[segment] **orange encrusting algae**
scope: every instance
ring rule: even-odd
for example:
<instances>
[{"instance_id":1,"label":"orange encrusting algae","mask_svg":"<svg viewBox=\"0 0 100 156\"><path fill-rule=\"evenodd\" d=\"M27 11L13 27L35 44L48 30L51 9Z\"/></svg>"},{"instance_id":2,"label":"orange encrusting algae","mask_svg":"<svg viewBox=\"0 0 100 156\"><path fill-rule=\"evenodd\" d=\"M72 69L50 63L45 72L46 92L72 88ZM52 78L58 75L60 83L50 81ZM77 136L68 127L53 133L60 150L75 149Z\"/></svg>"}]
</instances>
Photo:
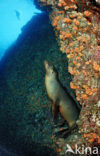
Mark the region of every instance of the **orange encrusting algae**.
<instances>
[{"instance_id":1,"label":"orange encrusting algae","mask_svg":"<svg viewBox=\"0 0 100 156\"><path fill-rule=\"evenodd\" d=\"M96 71L100 71L100 64L99 66L95 60L93 63L93 69Z\"/></svg>"},{"instance_id":2,"label":"orange encrusting algae","mask_svg":"<svg viewBox=\"0 0 100 156\"><path fill-rule=\"evenodd\" d=\"M99 144L100 142L100 137L95 133L87 133L89 134L84 134L83 137L91 143L93 143L96 139Z\"/></svg>"},{"instance_id":3,"label":"orange encrusting algae","mask_svg":"<svg viewBox=\"0 0 100 156\"><path fill-rule=\"evenodd\" d=\"M93 14L89 11L84 11L84 15L87 17L91 16Z\"/></svg>"},{"instance_id":4,"label":"orange encrusting algae","mask_svg":"<svg viewBox=\"0 0 100 156\"><path fill-rule=\"evenodd\" d=\"M69 18L64 18L63 22L66 23L71 23L72 20Z\"/></svg>"}]
</instances>

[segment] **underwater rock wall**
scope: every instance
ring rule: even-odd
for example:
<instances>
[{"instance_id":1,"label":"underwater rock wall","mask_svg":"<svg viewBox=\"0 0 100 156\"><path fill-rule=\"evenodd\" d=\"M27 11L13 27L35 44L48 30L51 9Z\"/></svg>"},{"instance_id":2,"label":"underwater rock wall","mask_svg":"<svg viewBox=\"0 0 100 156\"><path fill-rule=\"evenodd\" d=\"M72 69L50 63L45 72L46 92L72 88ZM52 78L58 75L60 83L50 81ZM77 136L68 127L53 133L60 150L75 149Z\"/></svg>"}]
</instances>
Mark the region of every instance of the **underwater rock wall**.
<instances>
[{"instance_id":1,"label":"underwater rock wall","mask_svg":"<svg viewBox=\"0 0 100 156\"><path fill-rule=\"evenodd\" d=\"M73 91L71 90L69 85L71 78L67 71L68 64L66 61L66 57L60 52L53 29L50 23L47 14L43 13L32 18L30 22L22 28L22 33L12 47L9 48L0 65L0 143L11 149L13 152L14 148L16 152L24 153L26 155L34 155L32 154L39 155L43 155L48 154L56 155L52 148L52 139L51 139L53 131L53 126L54 124L51 112L51 102L48 97L46 91L44 83L45 72L44 67L44 61L45 59L52 62L58 70L59 76L64 86L67 86L67 88L72 95L74 95Z\"/></svg>"},{"instance_id":2,"label":"underwater rock wall","mask_svg":"<svg viewBox=\"0 0 100 156\"><path fill-rule=\"evenodd\" d=\"M66 54L66 61L68 58L68 70L72 76L72 82L70 82L70 87L75 90L77 98L77 99L80 103L82 105L82 109L80 115L79 122L78 120L79 133L82 134L82 138L79 141L79 138L75 140L74 141L81 144L85 144L85 146L94 146L95 144L99 145L100 143L100 8L89 0L85 1L85 0L51 0L38 0L39 3L41 7L47 6L51 7L51 11L49 11L49 16L55 31L60 48L61 52L65 54Z\"/></svg>"}]
</instances>

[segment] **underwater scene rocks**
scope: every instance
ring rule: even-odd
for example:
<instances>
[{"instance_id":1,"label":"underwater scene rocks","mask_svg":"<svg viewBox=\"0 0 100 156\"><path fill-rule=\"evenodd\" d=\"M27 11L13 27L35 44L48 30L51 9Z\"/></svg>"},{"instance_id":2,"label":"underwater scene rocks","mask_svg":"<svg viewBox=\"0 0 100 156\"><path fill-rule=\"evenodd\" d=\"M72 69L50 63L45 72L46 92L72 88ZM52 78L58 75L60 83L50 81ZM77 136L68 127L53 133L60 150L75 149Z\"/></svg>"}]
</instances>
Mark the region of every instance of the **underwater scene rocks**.
<instances>
[{"instance_id":1,"label":"underwater scene rocks","mask_svg":"<svg viewBox=\"0 0 100 156\"><path fill-rule=\"evenodd\" d=\"M52 141L53 135L54 124L51 112L51 102L48 97L46 91L44 81L45 73L44 64L44 60L50 61L54 64L58 71L60 80L61 80L63 85L66 86L71 95L75 96L73 92L70 88L70 83L71 79L70 75L67 70L68 66L65 55L60 52L53 29L50 23L47 15L44 13L32 18L30 22L22 29L22 33L14 44L6 53L0 65L0 143L5 146L12 151L23 154L24 156L43 155L56 155L54 150Z\"/></svg>"},{"instance_id":2,"label":"underwater scene rocks","mask_svg":"<svg viewBox=\"0 0 100 156\"><path fill-rule=\"evenodd\" d=\"M100 145L100 8L94 2L90 0L56 0L39 0L40 6L47 6L51 7L52 11L49 11L49 15L53 28L54 26L55 33L57 37L58 43L63 54L66 54L66 60L68 60L68 70L69 72L72 76L72 80L70 83L70 87L75 90L76 94L76 98L82 106L82 111L81 109L80 117L77 123L79 128L79 132L82 136L82 138L81 139L77 138L73 141L73 145L75 140L78 144L85 144L85 146L92 146L93 148L94 144ZM59 152L61 153L61 149Z\"/></svg>"}]
</instances>

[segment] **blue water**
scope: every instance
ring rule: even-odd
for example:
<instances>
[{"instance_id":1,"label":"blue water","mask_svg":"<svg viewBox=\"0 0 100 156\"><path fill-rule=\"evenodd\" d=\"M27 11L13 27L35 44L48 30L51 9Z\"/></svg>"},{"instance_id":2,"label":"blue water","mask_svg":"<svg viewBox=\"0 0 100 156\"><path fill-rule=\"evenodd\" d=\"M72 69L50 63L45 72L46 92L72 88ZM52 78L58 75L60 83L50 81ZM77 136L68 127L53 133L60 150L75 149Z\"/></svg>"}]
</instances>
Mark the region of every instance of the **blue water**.
<instances>
[{"instance_id":1,"label":"blue water","mask_svg":"<svg viewBox=\"0 0 100 156\"><path fill-rule=\"evenodd\" d=\"M21 29L32 17L33 16L38 13L41 13L41 11L37 9L36 8L31 0L0 0L0 60L4 54L6 50L17 38L21 32Z\"/></svg>"}]
</instances>

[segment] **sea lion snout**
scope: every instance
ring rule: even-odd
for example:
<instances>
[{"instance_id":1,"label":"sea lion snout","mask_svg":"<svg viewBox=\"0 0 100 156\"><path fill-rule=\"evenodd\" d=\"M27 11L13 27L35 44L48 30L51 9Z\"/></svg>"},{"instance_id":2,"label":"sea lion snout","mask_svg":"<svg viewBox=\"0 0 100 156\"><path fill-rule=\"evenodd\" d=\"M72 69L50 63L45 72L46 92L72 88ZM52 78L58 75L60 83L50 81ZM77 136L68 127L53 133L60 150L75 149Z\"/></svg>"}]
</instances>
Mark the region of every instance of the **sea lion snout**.
<instances>
[{"instance_id":1,"label":"sea lion snout","mask_svg":"<svg viewBox=\"0 0 100 156\"><path fill-rule=\"evenodd\" d=\"M47 70L48 65L48 61L45 60L44 63L45 69Z\"/></svg>"},{"instance_id":2,"label":"sea lion snout","mask_svg":"<svg viewBox=\"0 0 100 156\"><path fill-rule=\"evenodd\" d=\"M53 70L53 67L51 63L46 60L45 59L44 64L46 71L49 71L50 73L50 70Z\"/></svg>"},{"instance_id":3,"label":"sea lion snout","mask_svg":"<svg viewBox=\"0 0 100 156\"><path fill-rule=\"evenodd\" d=\"M48 63L45 59L44 64L45 65Z\"/></svg>"}]
</instances>

